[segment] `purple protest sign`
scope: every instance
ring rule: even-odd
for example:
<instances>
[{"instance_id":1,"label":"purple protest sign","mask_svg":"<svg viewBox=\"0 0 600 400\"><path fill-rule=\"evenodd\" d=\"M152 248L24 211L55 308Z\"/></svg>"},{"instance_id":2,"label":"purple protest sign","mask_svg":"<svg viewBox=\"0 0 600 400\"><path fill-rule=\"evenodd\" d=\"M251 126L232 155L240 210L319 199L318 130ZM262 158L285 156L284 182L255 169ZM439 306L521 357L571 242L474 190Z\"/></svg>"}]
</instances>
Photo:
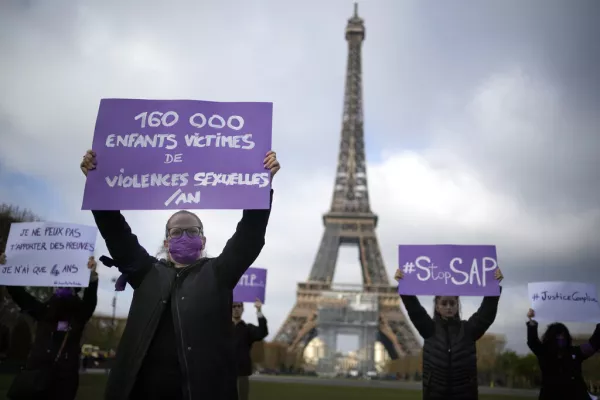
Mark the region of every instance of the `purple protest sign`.
<instances>
[{"instance_id":1,"label":"purple protest sign","mask_svg":"<svg viewBox=\"0 0 600 400\"><path fill-rule=\"evenodd\" d=\"M405 275L399 283L398 290L399 294L412 295L474 296L498 296L500 292L499 283L495 278L495 271L498 266L495 245L399 245L399 261L400 269Z\"/></svg>"},{"instance_id":2,"label":"purple protest sign","mask_svg":"<svg viewBox=\"0 0 600 400\"><path fill-rule=\"evenodd\" d=\"M254 302L258 298L264 305L265 301L266 279L267 271L266 269L250 267L244 274L234 289L233 294L233 301L238 302Z\"/></svg>"},{"instance_id":3,"label":"purple protest sign","mask_svg":"<svg viewBox=\"0 0 600 400\"><path fill-rule=\"evenodd\" d=\"M82 209L120 210L203 209L269 209L270 174L263 166L264 157L271 148L272 126L272 103L226 103L186 100L101 99L92 147L96 154L97 168L88 173L85 189Z\"/></svg>"}]
</instances>

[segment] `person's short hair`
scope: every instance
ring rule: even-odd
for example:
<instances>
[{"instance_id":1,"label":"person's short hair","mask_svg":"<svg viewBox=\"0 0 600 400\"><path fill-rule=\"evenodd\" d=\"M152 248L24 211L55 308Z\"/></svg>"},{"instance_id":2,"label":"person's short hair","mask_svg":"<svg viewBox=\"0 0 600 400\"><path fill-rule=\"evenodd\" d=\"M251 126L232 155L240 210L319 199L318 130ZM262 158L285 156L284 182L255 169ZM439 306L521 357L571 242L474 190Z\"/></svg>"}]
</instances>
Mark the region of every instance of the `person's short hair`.
<instances>
[{"instance_id":1,"label":"person's short hair","mask_svg":"<svg viewBox=\"0 0 600 400\"><path fill-rule=\"evenodd\" d=\"M165 238L168 238L169 232L169 224L173 217L177 216L175 215L185 214L193 216L197 221L199 225L201 231L203 231L203 225L199 217L194 213L187 210L180 210L171 215L167 221L166 225L165 226Z\"/></svg>"}]
</instances>

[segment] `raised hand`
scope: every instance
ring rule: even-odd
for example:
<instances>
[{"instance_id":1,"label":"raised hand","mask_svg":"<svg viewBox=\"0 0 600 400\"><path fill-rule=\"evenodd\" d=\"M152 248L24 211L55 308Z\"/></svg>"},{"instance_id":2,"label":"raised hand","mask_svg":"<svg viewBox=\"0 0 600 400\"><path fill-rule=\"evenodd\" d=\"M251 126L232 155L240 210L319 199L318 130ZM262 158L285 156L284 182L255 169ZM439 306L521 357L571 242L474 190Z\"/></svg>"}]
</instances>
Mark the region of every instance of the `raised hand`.
<instances>
[{"instance_id":1,"label":"raised hand","mask_svg":"<svg viewBox=\"0 0 600 400\"><path fill-rule=\"evenodd\" d=\"M0 254L0 265L2 265L6 264L7 260L6 255L7 254L4 253Z\"/></svg>"},{"instance_id":2,"label":"raised hand","mask_svg":"<svg viewBox=\"0 0 600 400\"><path fill-rule=\"evenodd\" d=\"M265 159L263 160L265 169L270 170L271 174L271 179L273 179L276 173L279 171L281 167L279 162L276 157L276 153L273 151L269 151L266 155Z\"/></svg>"},{"instance_id":3,"label":"raised hand","mask_svg":"<svg viewBox=\"0 0 600 400\"><path fill-rule=\"evenodd\" d=\"M87 176L88 172L95 169L97 164L96 157L96 153L92 150L88 150L84 156L83 155L83 159L81 162L80 167L84 175Z\"/></svg>"},{"instance_id":4,"label":"raised hand","mask_svg":"<svg viewBox=\"0 0 600 400\"><path fill-rule=\"evenodd\" d=\"M495 279L499 281L500 283L503 279L503 276L501 271L500 268L497 268L495 271Z\"/></svg>"},{"instance_id":5,"label":"raised hand","mask_svg":"<svg viewBox=\"0 0 600 400\"><path fill-rule=\"evenodd\" d=\"M90 268L91 272L96 272L97 263L95 260L94 256L90 256L87 265L89 270Z\"/></svg>"},{"instance_id":6,"label":"raised hand","mask_svg":"<svg viewBox=\"0 0 600 400\"><path fill-rule=\"evenodd\" d=\"M254 303L255 309L256 307L257 312L260 312L262 307L262 303L257 297Z\"/></svg>"},{"instance_id":7,"label":"raised hand","mask_svg":"<svg viewBox=\"0 0 600 400\"><path fill-rule=\"evenodd\" d=\"M527 318L531 321L534 317L535 319L535 312L534 310L530 308L527 313Z\"/></svg>"},{"instance_id":8,"label":"raised hand","mask_svg":"<svg viewBox=\"0 0 600 400\"><path fill-rule=\"evenodd\" d=\"M394 276L394 279L399 282L404 277L404 273L399 269L397 269Z\"/></svg>"},{"instance_id":9,"label":"raised hand","mask_svg":"<svg viewBox=\"0 0 600 400\"><path fill-rule=\"evenodd\" d=\"M90 282L94 282L98 280L98 275L96 271L97 266L97 262L95 260L94 256L90 256L87 264L88 270L89 268L91 272L90 277Z\"/></svg>"}]
</instances>

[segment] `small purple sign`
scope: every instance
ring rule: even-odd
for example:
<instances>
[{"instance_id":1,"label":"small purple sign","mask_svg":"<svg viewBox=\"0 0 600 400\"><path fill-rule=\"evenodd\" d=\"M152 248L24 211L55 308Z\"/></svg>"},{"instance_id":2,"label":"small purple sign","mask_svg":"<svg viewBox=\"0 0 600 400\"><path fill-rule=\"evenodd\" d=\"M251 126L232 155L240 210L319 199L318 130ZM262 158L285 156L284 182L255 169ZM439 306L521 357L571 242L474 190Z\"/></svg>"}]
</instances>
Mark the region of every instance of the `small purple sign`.
<instances>
[{"instance_id":1,"label":"small purple sign","mask_svg":"<svg viewBox=\"0 0 600 400\"><path fill-rule=\"evenodd\" d=\"M249 267L233 290L233 302L254 302L258 298L264 305L265 301L266 282L267 274L267 269Z\"/></svg>"},{"instance_id":2,"label":"small purple sign","mask_svg":"<svg viewBox=\"0 0 600 400\"><path fill-rule=\"evenodd\" d=\"M498 296L500 292L499 281L495 279L495 271L498 267L495 245L399 245L399 267L404 275L398 286L398 293L408 295L476 296Z\"/></svg>"},{"instance_id":3,"label":"small purple sign","mask_svg":"<svg viewBox=\"0 0 600 400\"><path fill-rule=\"evenodd\" d=\"M207 101L179 100L101 99L92 146L97 155L97 168L89 172L85 187L82 210L119 210L208 209L269 209L270 173L262 166L266 154L271 148L273 103L255 102L220 103Z\"/></svg>"}]
</instances>

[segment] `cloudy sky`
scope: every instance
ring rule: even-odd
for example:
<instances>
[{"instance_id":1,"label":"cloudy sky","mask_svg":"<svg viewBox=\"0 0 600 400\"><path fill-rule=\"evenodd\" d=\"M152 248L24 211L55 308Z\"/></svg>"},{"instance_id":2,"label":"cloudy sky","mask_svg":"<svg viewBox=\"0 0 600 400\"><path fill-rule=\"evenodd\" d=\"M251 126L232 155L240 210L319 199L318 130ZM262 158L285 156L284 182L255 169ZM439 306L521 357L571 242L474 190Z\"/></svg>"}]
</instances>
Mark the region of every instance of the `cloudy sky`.
<instances>
[{"instance_id":1,"label":"cloudy sky","mask_svg":"<svg viewBox=\"0 0 600 400\"><path fill-rule=\"evenodd\" d=\"M600 3L594 0L464 1L363 0L358 9L368 28L363 51L365 122L369 186L373 210L380 216L378 234L390 278L396 267L396 245L418 243L496 244L506 282L498 318L490 331L507 334L510 348L525 351L523 322L528 305L526 282L540 280L600 281L600 247L596 244L600 227L600 174L594 164L600 149L600 117L600 48L598 44ZM266 312L273 337L295 302L295 284L307 278L323 231L321 216L330 204L340 133L346 52L343 29L352 12L352 0L258 1L69 1L9 0L0 2L0 201L29 208L47 220L92 224L91 213L80 211L84 181L77 165L86 149L90 148L99 100L106 97L274 102L274 147L283 166L273 185L276 191L266 245L256 264L269 269ZM168 212L125 212L130 224L150 253L159 249ZM218 254L240 218L240 211L202 211L210 254ZM343 284L361 281L356 247L341 251L334 280ZM102 269L98 313L110 313L113 270ZM118 314L127 315L132 291L119 294ZM481 298L464 299L464 314L473 313ZM591 325L572 325L576 331L591 332Z\"/></svg>"}]
</instances>

